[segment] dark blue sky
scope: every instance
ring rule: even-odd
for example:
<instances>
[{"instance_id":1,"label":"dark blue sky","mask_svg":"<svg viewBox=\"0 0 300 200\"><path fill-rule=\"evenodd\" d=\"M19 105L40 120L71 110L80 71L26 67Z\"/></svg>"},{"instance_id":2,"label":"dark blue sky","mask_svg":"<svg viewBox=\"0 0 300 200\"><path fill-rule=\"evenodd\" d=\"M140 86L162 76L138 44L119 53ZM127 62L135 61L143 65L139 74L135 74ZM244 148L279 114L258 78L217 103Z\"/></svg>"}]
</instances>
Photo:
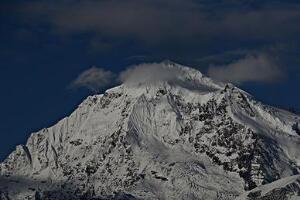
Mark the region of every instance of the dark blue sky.
<instances>
[{"instance_id":1,"label":"dark blue sky","mask_svg":"<svg viewBox=\"0 0 300 200\"><path fill-rule=\"evenodd\" d=\"M258 99L270 104L300 109L300 25L300 2L295 0L159 0L89 0L31 1L3 0L0 4L0 86L1 94L0 103L1 107L0 124L0 160L4 159L17 145L25 142L30 133L51 125L72 112L81 101L92 92L85 88L69 88L70 84L83 72L94 66L116 74L133 64L157 61L168 59L197 68L206 74L209 68L224 69L237 74L236 78L220 77L237 82L239 86L252 94ZM247 70L253 65L260 66L252 70ZM245 78L244 72L250 76ZM99 91L105 90L102 86Z\"/></svg>"}]
</instances>

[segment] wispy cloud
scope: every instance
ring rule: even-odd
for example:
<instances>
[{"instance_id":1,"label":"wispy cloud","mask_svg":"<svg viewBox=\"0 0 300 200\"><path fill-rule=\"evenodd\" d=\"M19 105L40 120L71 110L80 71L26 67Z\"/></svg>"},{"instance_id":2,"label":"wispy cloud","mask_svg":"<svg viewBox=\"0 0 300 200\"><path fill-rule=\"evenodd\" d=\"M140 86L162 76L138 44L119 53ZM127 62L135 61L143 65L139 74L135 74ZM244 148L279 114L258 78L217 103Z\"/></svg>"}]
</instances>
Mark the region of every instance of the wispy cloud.
<instances>
[{"instance_id":1,"label":"wispy cloud","mask_svg":"<svg viewBox=\"0 0 300 200\"><path fill-rule=\"evenodd\" d=\"M160 81L176 81L178 77L182 74L182 71L177 68L171 68L165 67L163 63L147 63L145 64L141 64L129 67L124 71L119 74L119 78L122 83L129 84L133 84L154 83Z\"/></svg>"},{"instance_id":2,"label":"wispy cloud","mask_svg":"<svg viewBox=\"0 0 300 200\"><path fill-rule=\"evenodd\" d=\"M245 82L273 82L278 80L283 77L283 73L280 67L271 57L264 54L259 54L257 55L249 55L239 60L228 65L218 66L210 66L208 70L208 75L216 79L223 81L233 82L234 83L241 84Z\"/></svg>"},{"instance_id":3,"label":"wispy cloud","mask_svg":"<svg viewBox=\"0 0 300 200\"><path fill-rule=\"evenodd\" d=\"M150 84L162 81L165 82L180 82L180 77L185 73L180 68L174 67L166 67L167 61L159 63L144 63L127 67L126 69L116 74L110 71L100 68L93 67L82 72L71 84L72 88L84 87L94 92L98 92L107 87L110 86L121 83L133 86L137 86L141 84ZM214 66L210 66L208 69L208 75L215 79L222 81L232 82L237 84L241 84L245 82L271 82L279 80L283 77L283 73L280 67L271 57L264 54L257 54L253 55L252 54L246 56L243 58L228 65Z\"/></svg>"},{"instance_id":4,"label":"wispy cloud","mask_svg":"<svg viewBox=\"0 0 300 200\"><path fill-rule=\"evenodd\" d=\"M85 87L86 88L94 92L98 92L102 89L106 87L111 85L115 76L116 75L112 72L101 68L93 67L83 72L72 82L70 86L73 88Z\"/></svg>"},{"instance_id":5,"label":"wispy cloud","mask_svg":"<svg viewBox=\"0 0 300 200\"><path fill-rule=\"evenodd\" d=\"M93 67L82 72L70 85L71 88L79 88L83 87L88 89L95 93L99 92L109 86L122 83L133 86L141 84L151 84L160 81L176 81L183 72L177 68L172 68L166 67L164 62L162 63L144 63L127 67L126 69L116 74L110 71L106 70L102 68Z\"/></svg>"}]
</instances>

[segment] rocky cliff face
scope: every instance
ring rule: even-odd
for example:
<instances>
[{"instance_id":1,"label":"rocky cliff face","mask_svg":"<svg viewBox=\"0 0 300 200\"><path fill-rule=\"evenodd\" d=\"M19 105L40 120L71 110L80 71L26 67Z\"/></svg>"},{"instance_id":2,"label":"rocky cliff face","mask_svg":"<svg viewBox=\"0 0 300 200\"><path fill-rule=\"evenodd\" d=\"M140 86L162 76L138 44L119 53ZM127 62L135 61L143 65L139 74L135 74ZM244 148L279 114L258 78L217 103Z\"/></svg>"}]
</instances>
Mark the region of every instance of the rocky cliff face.
<instances>
[{"instance_id":1,"label":"rocky cliff face","mask_svg":"<svg viewBox=\"0 0 300 200\"><path fill-rule=\"evenodd\" d=\"M170 63L163 63L165 68L175 68L183 73L174 82L136 83L124 84L106 91L103 95L90 96L70 115L53 126L32 134L25 145L20 145L0 166L0 199L148 199L234 199L248 191L284 178L288 179L300 171L300 154L298 150L300 142L299 128L300 118L288 112L264 105L256 101L247 93L233 86L215 82L193 69ZM300 192L299 187L293 187L293 192ZM290 193L283 194L286 199Z\"/></svg>"}]
</instances>

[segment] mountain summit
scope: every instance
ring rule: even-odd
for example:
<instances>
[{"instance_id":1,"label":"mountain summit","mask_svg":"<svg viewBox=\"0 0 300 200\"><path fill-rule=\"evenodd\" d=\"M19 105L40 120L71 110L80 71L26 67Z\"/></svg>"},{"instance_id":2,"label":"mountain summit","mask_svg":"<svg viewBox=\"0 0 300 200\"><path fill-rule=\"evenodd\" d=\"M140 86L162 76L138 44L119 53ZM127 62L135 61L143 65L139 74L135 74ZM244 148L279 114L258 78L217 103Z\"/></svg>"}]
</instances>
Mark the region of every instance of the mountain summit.
<instances>
[{"instance_id":1,"label":"mountain summit","mask_svg":"<svg viewBox=\"0 0 300 200\"><path fill-rule=\"evenodd\" d=\"M151 64L152 70L137 68L129 70L123 74L123 85L107 90L104 94L88 97L70 116L63 119L55 125L32 134L25 145L19 145L0 166L0 200L47 199L76 199L80 200L105 199L156 199L201 200L264 199L300 199L300 155L299 151L300 139L300 117L286 111L262 104L254 99L251 95L232 85L218 82L206 77L200 71L171 62Z\"/></svg>"}]
</instances>

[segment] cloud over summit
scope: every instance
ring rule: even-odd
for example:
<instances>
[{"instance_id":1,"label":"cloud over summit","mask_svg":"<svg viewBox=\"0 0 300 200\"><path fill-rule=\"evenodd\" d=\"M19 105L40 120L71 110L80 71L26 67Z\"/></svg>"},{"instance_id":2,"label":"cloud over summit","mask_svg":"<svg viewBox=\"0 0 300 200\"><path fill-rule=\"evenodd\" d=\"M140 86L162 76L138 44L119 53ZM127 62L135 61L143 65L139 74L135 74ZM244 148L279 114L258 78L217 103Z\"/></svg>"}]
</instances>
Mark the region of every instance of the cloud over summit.
<instances>
[{"instance_id":1,"label":"cloud over summit","mask_svg":"<svg viewBox=\"0 0 300 200\"><path fill-rule=\"evenodd\" d=\"M175 81L182 73L182 71L177 68L173 68L167 67L162 63L145 63L138 65L132 66L120 73L119 77L120 81L126 84L130 84L149 83L153 83L161 81Z\"/></svg>"},{"instance_id":2,"label":"cloud over summit","mask_svg":"<svg viewBox=\"0 0 300 200\"><path fill-rule=\"evenodd\" d=\"M180 77L186 73L183 70L177 67L170 67L164 62L160 63L144 63L127 67L127 68L117 74L105 69L93 67L84 71L72 82L71 86L76 87L84 87L94 92L98 92L110 86L121 83L133 86L136 86L142 84L150 84L163 81L164 82L180 82ZM268 83L277 81L283 78L284 74L280 66L269 56L265 54L249 54L243 58L227 65L215 66L209 66L207 75L216 80L235 83L236 84L241 84L249 82L264 82Z\"/></svg>"},{"instance_id":3,"label":"cloud over summit","mask_svg":"<svg viewBox=\"0 0 300 200\"><path fill-rule=\"evenodd\" d=\"M102 68L93 67L82 72L71 84L72 87L83 87L88 89L94 92L99 92L100 90L112 85L117 84L123 83L129 85L150 84L162 81L176 81L180 75L184 72L178 68L167 67L164 63L143 63L137 65L129 66L124 70L116 74L110 71L106 70Z\"/></svg>"}]
</instances>

